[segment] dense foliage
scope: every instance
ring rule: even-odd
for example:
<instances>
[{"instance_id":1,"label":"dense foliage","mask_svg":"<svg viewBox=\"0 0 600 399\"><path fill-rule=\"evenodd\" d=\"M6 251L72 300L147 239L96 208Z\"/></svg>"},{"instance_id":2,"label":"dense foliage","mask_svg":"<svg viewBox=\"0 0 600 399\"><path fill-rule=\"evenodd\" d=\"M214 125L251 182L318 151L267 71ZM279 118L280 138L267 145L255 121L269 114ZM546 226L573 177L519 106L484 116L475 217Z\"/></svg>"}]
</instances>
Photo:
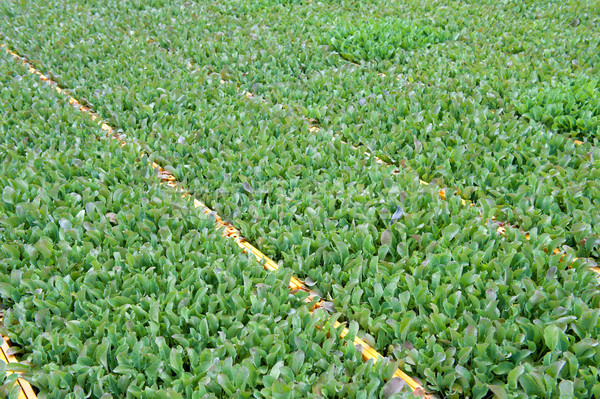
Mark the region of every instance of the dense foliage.
<instances>
[{"instance_id":1,"label":"dense foliage","mask_svg":"<svg viewBox=\"0 0 600 399\"><path fill-rule=\"evenodd\" d=\"M600 151L593 145L598 142L598 5L593 2L403 2L225 1L216 3L157 0L133 2L107 1L101 6L72 1L52 1L37 5L13 1L3 4L1 32L7 42L150 151L191 190L242 230L259 248L311 282L345 319L358 322L375 348L399 361L403 370L421 377L427 388L451 397L599 395L597 365L600 360L597 279L587 268L597 259L600 241ZM361 154L364 148L402 169L398 175ZM491 217L519 226L500 236ZM215 263L207 238L205 264ZM436 194L441 185L449 187L445 202ZM470 198L477 206L464 208L460 198ZM184 230L170 240L186 242ZM390 222L399 205L402 212L394 224ZM429 187L420 186L419 178L434 181ZM103 262L116 262L110 249ZM307 118L321 129L309 131ZM193 273L209 273L210 265ZM577 147L571 137L586 141ZM177 227L189 223L179 216Z\"/></svg>"},{"instance_id":2,"label":"dense foliage","mask_svg":"<svg viewBox=\"0 0 600 399\"><path fill-rule=\"evenodd\" d=\"M567 84L554 87L545 86L541 88L536 87L521 96L521 102L516 104L518 112L530 119L542 122L552 129L579 137L580 135L596 137L600 136L600 85L597 79L587 77L573 80Z\"/></svg>"},{"instance_id":3,"label":"dense foliage","mask_svg":"<svg viewBox=\"0 0 600 399\"><path fill-rule=\"evenodd\" d=\"M326 395L357 396L380 392L397 367L397 363L364 363L354 345L340 345L331 320L323 309L309 315L309 306L287 289L290 273L270 274L252 259L241 254L238 247L215 232L212 219L197 214L186 200L160 183L149 168L139 166L136 149L103 137L100 130L22 68L12 70L13 60L0 59L2 96L0 106L3 116L1 148L0 181L3 188L0 204L1 269L0 292L7 309L4 322L13 341L22 347L33 367L28 371L34 384L42 390L39 397L100 397L106 393L118 397L214 397L231 396L302 397Z\"/></svg>"},{"instance_id":4,"label":"dense foliage","mask_svg":"<svg viewBox=\"0 0 600 399\"><path fill-rule=\"evenodd\" d=\"M7 374L7 363L0 360L0 393L3 397L12 398L17 398L20 392L20 387L17 382L18 374L14 373Z\"/></svg>"}]
</instances>

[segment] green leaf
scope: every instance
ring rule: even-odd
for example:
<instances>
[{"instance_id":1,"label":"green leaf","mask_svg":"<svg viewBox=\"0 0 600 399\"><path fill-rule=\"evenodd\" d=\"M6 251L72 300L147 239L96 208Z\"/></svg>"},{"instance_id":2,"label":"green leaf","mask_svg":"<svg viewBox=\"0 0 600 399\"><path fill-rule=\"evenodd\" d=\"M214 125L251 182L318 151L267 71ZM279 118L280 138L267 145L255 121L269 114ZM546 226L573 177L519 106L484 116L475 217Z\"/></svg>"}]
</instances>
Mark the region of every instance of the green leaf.
<instances>
[{"instance_id":1,"label":"green leaf","mask_svg":"<svg viewBox=\"0 0 600 399\"><path fill-rule=\"evenodd\" d=\"M591 252L599 247L600 243L600 237L596 236L591 236L586 239L585 243L585 247L588 252Z\"/></svg>"},{"instance_id":2,"label":"green leaf","mask_svg":"<svg viewBox=\"0 0 600 399\"><path fill-rule=\"evenodd\" d=\"M235 388L227 376L228 375L222 374L224 373L219 373L217 376L217 381L226 394L229 396L233 395L235 391Z\"/></svg>"},{"instance_id":3,"label":"green leaf","mask_svg":"<svg viewBox=\"0 0 600 399\"><path fill-rule=\"evenodd\" d=\"M496 398L501 399L508 399L508 394L506 390L503 386L497 385L488 385L489 388L495 396Z\"/></svg>"},{"instance_id":4,"label":"green leaf","mask_svg":"<svg viewBox=\"0 0 600 399\"><path fill-rule=\"evenodd\" d=\"M301 369L304 364L305 359L305 355L304 351L300 350L299 350L294 353L294 354L292 358L291 365L292 370L297 374L299 373Z\"/></svg>"},{"instance_id":5,"label":"green leaf","mask_svg":"<svg viewBox=\"0 0 600 399\"><path fill-rule=\"evenodd\" d=\"M183 364L182 357L179 351L175 348L171 348L170 355L170 365L173 370L180 376L183 372Z\"/></svg>"},{"instance_id":6,"label":"green leaf","mask_svg":"<svg viewBox=\"0 0 600 399\"><path fill-rule=\"evenodd\" d=\"M50 258L52 256L53 252L52 248L53 248L52 242L48 239L42 238L35 244L34 245L35 249L46 259Z\"/></svg>"},{"instance_id":7,"label":"green leaf","mask_svg":"<svg viewBox=\"0 0 600 399\"><path fill-rule=\"evenodd\" d=\"M385 229L381 235L381 244L384 245L391 246L392 242L392 234L390 230L389 229Z\"/></svg>"},{"instance_id":8,"label":"green leaf","mask_svg":"<svg viewBox=\"0 0 600 399\"><path fill-rule=\"evenodd\" d=\"M237 372L235 374L235 380L234 378L236 388L242 391L244 391L246 387L248 380L250 374L248 369L247 368L242 366L242 367L237 368Z\"/></svg>"},{"instance_id":9,"label":"green leaf","mask_svg":"<svg viewBox=\"0 0 600 399\"><path fill-rule=\"evenodd\" d=\"M562 381L561 381L558 387L559 389L560 399L570 399L574 397L574 385L572 381L564 380Z\"/></svg>"},{"instance_id":10,"label":"green leaf","mask_svg":"<svg viewBox=\"0 0 600 399\"><path fill-rule=\"evenodd\" d=\"M522 365L518 365L510 372L509 373L507 377L507 383L509 390L513 390L517 388L518 379L523 373L525 369Z\"/></svg>"},{"instance_id":11,"label":"green leaf","mask_svg":"<svg viewBox=\"0 0 600 399\"><path fill-rule=\"evenodd\" d=\"M353 342L356 337L359 327L358 323L355 321L351 321L348 328L348 332L344 338L350 342Z\"/></svg>"},{"instance_id":12,"label":"green leaf","mask_svg":"<svg viewBox=\"0 0 600 399\"><path fill-rule=\"evenodd\" d=\"M4 243L2 246L3 251L10 257L14 259L19 259L20 257L20 252L17 246Z\"/></svg>"},{"instance_id":13,"label":"green leaf","mask_svg":"<svg viewBox=\"0 0 600 399\"><path fill-rule=\"evenodd\" d=\"M548 326L544 329L543 337L544 335L544 341L547 347L551 350L555 350L559 342L559 339L561 332L558 326L552 324Z\"/></svg>"},{"instance_id":14,"label":"green leaf","mask_svg":"<svg viewBox=\"0 0 600 399\"><path fill-rule=\"evenodd\" d=\"M448 241L452 241L455 236L460 232L460 227L453 223L449 225L443 230L443 235Z\"/></svg>"},{"instance_id":15,"label":"green leaf","mask_svg":"<svg viewBox=\"0 0 600 399\"><path fill-rule=\"evenodd\" d=\"M547 374L553 378L554 379L558 379L559 376L562 369L566 363L566 361L562 360L555 362L549 366L548 367L545 372Z\"/></svg>"},{"instance_id":16,"label":"green leaf","mask_svg":"<svg viewBox=\"0 0 600 399\"><path fill-rule=\"evenodd\" d=\"M96 352L96 358L98 362L102 365L109 371L107 358L108 350L108 346L107 344L103 342L97 347Z\"/></svg>"},{"instance_id":17,"label":"green leaf","mask_svg":"<svg viewBox=\"0 0 600 399\"><path fill-rule=\"evenodd\" d=\"M5 186L3 190L2 197L2 198L6 203L13 204L16 197L16 193L14 189L10 186Z\"/></svg>"},{"instance_id":18,"label":"green leaf","mask_svg":"<svg viewBox=\"0 0 600 399\"><path fill-rule=\"evenodd\" d=\"M477 341L477 331L476 327L472 325L468 325L465 330L464 335L464 343L465 347L473 347L476 345Z\"/></svg>"},{"instance_id":19,"label":"green leaf","mask_svg":"<svg viewBox=\"0 0 600 399\"><path fill-rule=\"evenodd\" d=\"M24 364L20 363L10 363L6 365L6 370L9 371L19 373L27 373L30 371L28 366Z\"/></svg>"},{"instance_id":20,"label":"green leaf","mask_svg":"<svg viewBox=\"0 0 600 399\"><path fill-rule=\"evenodd\" d=\"M529 396L535 395L539 397L543 397L546 396L546 391L545 386L541 377L537 373L533 372L529 372L522 375L519 380L525 391Z\"/></svg>"},{"instance_id":21,"label":"green leaf","mask_svg":"<svg viewBox=\"0 0 600 399\"><path fill-rule=\"evenodd\" d=\"M349 252L348 245L344 242L338 239L334 241L334 242L341 257L342 261L348 258L349 256Z\"/></svg>"},{"instance_id":22,"label":"green leaf","mask_svg":"<svg viewBox=\"0 0 600 399\"><path fill-rule=\"evenodd\" d=\"M406 390L405 386L405 382L401 378L395 377L387 382L384 387L382 394L385 399L392 397L395 394L401 393L402 391Z\"/></svg>"}]
</instances>

